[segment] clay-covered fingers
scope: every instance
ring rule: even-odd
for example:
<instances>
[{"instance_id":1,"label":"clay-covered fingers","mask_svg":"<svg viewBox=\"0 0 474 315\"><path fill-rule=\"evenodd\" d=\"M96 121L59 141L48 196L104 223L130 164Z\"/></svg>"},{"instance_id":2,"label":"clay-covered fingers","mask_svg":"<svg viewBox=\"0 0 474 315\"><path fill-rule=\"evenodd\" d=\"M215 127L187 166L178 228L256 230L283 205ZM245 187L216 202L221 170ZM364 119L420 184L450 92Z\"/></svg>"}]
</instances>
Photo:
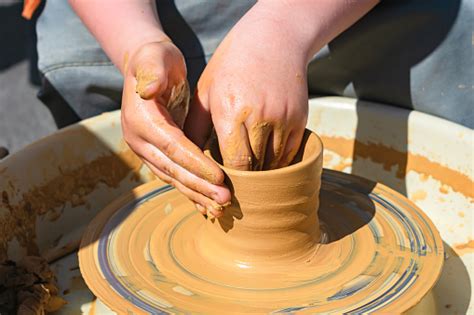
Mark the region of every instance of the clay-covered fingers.
<instances>
[{"instance_id":1,"label":"clay-covered fingers","mask_svg":"<svg viewBox=\"0 0 474 315\"><path fill-rule=\"evenodd\" d=\"M132 57L134 61L131 69L136 81L135 91L142 99L149 100L155 98L167 101L170 95L172 87L181 84L186 77L186 67L184 58L178 48L170 40L165 40L160 42L154 42L143 45L136 54ZM166 101L162 103L166 105Z\"/></svg>"},{"instance_id":2,"label":"clay-covered fingers","mask_svg":"<svg viewBox=\"0 0 474 315\"><path fill-rule=\"evenodd\" d=\"M142 155L158 169L174 179L177 188L192 200L204 206L208 205L207 201L200 197L206 197L221 205L225 205L230 199L230 193L228 189L223 186L224 176L217 164L204 155L202 151L188 139L184 135L182 131L165 120L160 122L156 122L144 138L149 145L144 146Z\"/></svg>"},{"instance_id":3,"label":"clay-covered fingers","mask_svg":"<svg viewBox=\"0 0 474 315\"><path fill-rule=\"evenodd\" d=\"M285 129L281 124L277 124L273 129L268 139L267 144L266 153L264 159L263 170L269 170L274 169L284 166L282 162L285 158L285 150L288 138L290 132Z\"/></svg>"},{"instance_id":4,"label":"clay-covered fingers","mask_svg":"<svg viewBox=\"0 0 474 315\"><path fill-rule=\"evenodd\" d=\"M304 132L304 127L291 130L281 123L261 122L253 123L248 125L244 123L227 124L220 122L216 122L216 131L224 166L239 170L254 171L269 170L288 166L294 159L299 149Z\"/></svg>"},{"instance_id":5,"label":"clay-covered fingers","mask_svg":"<svg viewBox=\"0 0 474 315\"><path fill-rule=\"evenodd\" d=\"M228 189L220 185L213 184L196 175L172 160L156 147L150 144L144 144L141 155L145 157L148 162L152 164L158 169L174 180L179 182L190 189L206 196L219 204L226 204L230 198Z\"/></svg>"},{"instance_id":6,"label":"clay-covered fingers","mask_svg":"<svg viewBox=\"0 0 474 315\"><path fill-rule=\"evenodd\" d=\"M156 106L153 105L147 109L150 114L150 122L144 126L141 136L144 141L151 144L172 161L196 176L216 185L222 184L224 180L224 174L217 164L203 154L200 148L198 147L186 137L182 130L176 126L169 114L163 106Z\"/></svg>"},{"instance_id":7,"label":"clay-covered fingers","mask_svg":"<svg viewBox=\"0 0 474 315\"><path fill-rule=\"evenodd\" d=\"M175 186L189 198L203 206L216 208L216 205L226 205L230 200L230 191L223 186L224 174L217 164L209 158L193 143L185 136L183 132L175 123L165 108L152 100L147 101L140 98L136 93L123 93L134 106L127 106L122 108L122 117L124 136L127 142L135 153L154 167L155 173L164 180L170 182ZM164 173L168 178L163 178Z\"/></svg>"},{"instance_id":8,"label":"clay-covered fingers","mask_svg":"<svg viewBox=\"0 0 474 315\"><path fill-rule=\"evenodd\" d=\"M230 191L223 185L224 179L224 174L217 164L209 158L192 142L185 136L182 130L188 109L189 101L189 87L186 80L186 67L183 56L177 47L170 41L166 41L147 43L140 47L132 56L126 72L122 101L122 126L124 138L132 150L139 155L142 159L160 179L174 186L195 203L206 208L208 212L215 216L219 216L219 211L230 201Z\"/></svg>"},{"instance_id":9,"label":"clay-covered fingers","mask_svg":"<svg viewBox=\"0 0 474 315\"><path fill-rule=\"evenodd\" d=\"M211 199L189 188L184 185L174 177L166 173L161 169L156 167L154 163L148 160L144 157L140 156L146 165L163 181L173 186L184 195L194 203L196 209L200 212L205 215L211 215L214 217L222 217L224 208L228 203L228 202L222 205Z\"/></svg>"},{"instance_id":10,"label":"clay-covered fingers","mask_svg":"<svg viewBox=\"0 0 474 315\"><path fill-rule=\"evenodd\" d=\"M252 126L247 126L249 142L252 153L252 171L258 171L263 170L267 152L267 147L269 139L273 132L273 124L269 122L258 122L251 125Z\"/></svg>"},{"instance_id":11,"label":"clay-covered fingers","mask_svg":"<svg viewBox=\"0 0 474 315\"><path fill-rule=\"evenodd\" d=\"M222 120L220 121L215 121L215 128L218 140L221 155L224 166L238 170L248 171L252 170L253 160L253 156L249 138L248 132L244 123L240 123L237 121L226 121Z\"/></svg>"},{"instance_id":12,"label":"clay-covered fingers","mask_svg":"<svg viewBox=\"0 0 474 315\"><path fill-rule=\"evenodd\" d=\"M289 165L293 161L299 150L304 135L305 127L293 130L289 133L280 158L277 164L274 165L274 168L281 168Z\"/></svg>"},{"instance_id":13,"label":"clay-covered fingers","mask_svg":"<svg viewBox=\"0 0 474 315\"><path fill-rule=\"evenodd\" d=\"M137 82L135 91L142 99L149 100L155 97L160 96L165 92L168 86L168 76L164 68L151 64L147 63L139 66L136 71L136 78Z\"/></svg>"}]
</instances>

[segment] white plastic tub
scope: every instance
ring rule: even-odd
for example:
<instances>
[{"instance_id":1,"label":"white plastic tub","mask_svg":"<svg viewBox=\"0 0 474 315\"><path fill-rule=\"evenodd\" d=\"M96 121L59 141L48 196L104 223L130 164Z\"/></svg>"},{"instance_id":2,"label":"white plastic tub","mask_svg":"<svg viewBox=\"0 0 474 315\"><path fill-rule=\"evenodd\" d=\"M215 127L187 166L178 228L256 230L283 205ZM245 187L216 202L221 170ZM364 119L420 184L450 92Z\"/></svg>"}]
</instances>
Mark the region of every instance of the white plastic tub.
<instances>
[{"instance_id":1,"label":"white plastic tub","mask_svg":"<svg viewBox=\"0 0 474 315\"><path fill-rule=\"evenodd\" d=\"M447 121L428 115L377 104L359 102L348 98L324 97L311 99L308 126L322 137L325 147L325 167L355 174L383 183L406 195L426 212L438 228L445 243L446 259L442 275L433 292L440 314L462 314L471 313L474 243L472 216L474 188L473 183L473 131ZM0 162L0 258L19 259L29 251L33 254L36 249L51 261L58 278L63 297L69 302L59 313L68 314L90 313L105 314L111 312L91 294L81 278L75 251L82 232L92 218L109 202L130 189L155 177L131 152L121 138L120 112L113 112L89 119L42 139Z\"/></svg>"}]
</instances>

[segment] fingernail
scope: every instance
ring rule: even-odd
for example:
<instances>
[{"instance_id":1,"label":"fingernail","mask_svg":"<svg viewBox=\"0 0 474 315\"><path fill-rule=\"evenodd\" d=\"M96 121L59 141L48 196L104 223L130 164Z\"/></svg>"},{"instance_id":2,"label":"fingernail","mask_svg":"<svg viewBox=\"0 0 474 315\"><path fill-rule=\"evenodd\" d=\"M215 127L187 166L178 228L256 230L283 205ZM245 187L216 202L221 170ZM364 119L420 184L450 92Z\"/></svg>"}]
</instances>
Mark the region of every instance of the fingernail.
<instances>
[{"instance_id":1,"label":"fingernail","mask_svg":"<svg viewBox=\"0 0 474 315\"><path fill-rule=\"evenodd\" d=\"M222 203L217 203L217 204L213 206L213 209L221 212L225 210L225 208L231 205L231 202L229 201L224 203L220 204Z\"/></svg>"},{"instance_id":2,"label":"fingernail","mask_svg":"<svg viewBox=\"0 0 474 315\"><path fill-rule=\"evenodd\" d=\"M215 213L223 211L223 207L221 205L215 204L213 205L209 205L206 207L208 215L209 213L210 215L210 213L214 215Z\"/></svg>"},{"instance_id":3,"label":"fingernail","mask_svg":"<svg viewBox=\"0 0 474 315\"><path fill-rule=\"evenodd\" d=\"M223 216L224 214L224 210L225 206L226 205L231 203L227 203L224 205L216 204L211 205L207 206L207 211L208 215L212 215L212 218L218 218Z\"/></svg>"},{"instance_id":4,"label":"fingernail","mask_svg":"<svg viewBox=\"0 0 474 315\"><path fill-rule=\"evenodd\" d=\"M230 205L230 201L225 201L225 200L230 198L230 197L227 192L228 191L212 191L210 196L212 200L215 204L216 205L223 207Z\"/></svg>"},{"instance_id":5,"label":"fingernail","mask_svg":"<svg viewBox=\"0 0 474 315\"><path fill-rule=\"evenodd\" d=\"M223 203L223 201L225 197L223 197L217 192L213 192L211 196L212 200L218 204L223 206L228 202Z\"/></svg>"},{"instance_id":6,"label":"fingernail","mask_svg":"<svg viewBox=\"0 0 474 315\"><path fill-rule=\"evenodd\" d=\"M211 220L215 218L214 214L212 212L208 211L206 216L206 220L207 218L210 219L211 219Z\"/></svg>"}]
</instances>

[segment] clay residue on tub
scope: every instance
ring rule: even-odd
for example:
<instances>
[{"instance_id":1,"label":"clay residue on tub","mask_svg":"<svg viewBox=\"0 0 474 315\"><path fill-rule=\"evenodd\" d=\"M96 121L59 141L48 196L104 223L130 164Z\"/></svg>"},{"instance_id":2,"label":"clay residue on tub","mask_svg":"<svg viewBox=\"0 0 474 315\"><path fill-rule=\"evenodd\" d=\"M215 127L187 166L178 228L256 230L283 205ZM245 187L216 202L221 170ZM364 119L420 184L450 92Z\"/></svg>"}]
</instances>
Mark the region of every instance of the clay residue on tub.
<instances>
[{"instance_id":1,"label":"clay residue on tub","mask_svg":"<svg viewBox=\"0 0 474 315\"><path fill-rule=\"evenodd\" d=\"M430 177L426 174L423 173L419 175L419 178L421 182L426 182L429 178Z\"/></svg>"},{"instance_id":2,"label":"clay residue on tub","mask_svg":"<svg viewBox=\"0 0 474 315\"><path fill-rule=\"evenodd\" d=\"M95 297L94 300L91 302L89 310L88 315L95 315L96 313L96 306L97 300Z\"/></svg>"},{"instance_id":3,"label":"clay residue on tub","mask_svg":"<svg viewBox=\"0 0 474 315\"><path fill-rule=\"evenodd\" d=\"M377 163L382 164L385 170L390 171L393 166L398 166L396 176L402 180L407 172L412 171L432 177L449 186L455 191L460 193L470 198L474 198L474 181L464 174L433 161L421 155L398 151L382 144L369 142L365 143L356 140L340 137L330 137L320 135L325 148L335 152L345 158L368 158Z\"/></svg>"},{"instance_id":4,"label":"clay residue on tub","mask_svg":"<svg viewBox=\"0 0 474 315\"><path fill-rule=\"evenodd\" d=\"M427 195L426 191L422 190L417 190L417 191L413 193L410 197L411 200L416 203L416 202L421 201L426 199Z\"/></svg>"},{"instance_id":5,"label":"clay residue on tub","mask_svg":"<svg viewBox=\"0 0 474 315\"><path fill-rule=\"evenodd\" d=\"M474 252L474 240L469 240L468 242L459 244L454 244L453 249L458 256L461 256L465 254L472 253Z\"/></svg>"},{"instance_id":6,"label":"clay residue on tub","mask_svg":"<svg viewBox=\"0 0 474 315\"><path fill-rule=\"evenodd\" d=\"M0 262L7 259L8 244L12 239L16 238L21 246L27 249L27 255L40 255L36 242L36 218L65 205L68 201L73 207L85 204L85 197L93 191L99 183L115 188L132 170L135 174L142 165L138 157L128 149L118 154L112 153L103 155L90 162L70 170L60 169L61 175L43 184L23 193L17 204L12 201L15 193L15 189L0 191L0 201L1 207L10 210L0 218Z\"/></svg>"}]
</instances>

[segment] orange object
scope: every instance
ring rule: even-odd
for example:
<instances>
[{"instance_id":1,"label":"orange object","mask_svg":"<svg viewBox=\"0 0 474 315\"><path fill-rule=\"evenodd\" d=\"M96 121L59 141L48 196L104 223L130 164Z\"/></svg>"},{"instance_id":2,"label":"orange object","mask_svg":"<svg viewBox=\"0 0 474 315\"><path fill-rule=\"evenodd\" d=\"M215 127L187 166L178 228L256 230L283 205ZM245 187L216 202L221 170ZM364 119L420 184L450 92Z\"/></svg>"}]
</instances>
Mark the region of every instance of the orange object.
<instances>
[{"instance_id":1,"label":"orange object","mask_svg":"<svg viewBox=\"0 0 474 315\"><path fill-rule=\"evenodd\" d=\"M23 10L22 12L22 16L26 19L30 20L32 17L34 13L40 4L41 2L41 0L24 0Z\"/></svg>"}]
</instances>

